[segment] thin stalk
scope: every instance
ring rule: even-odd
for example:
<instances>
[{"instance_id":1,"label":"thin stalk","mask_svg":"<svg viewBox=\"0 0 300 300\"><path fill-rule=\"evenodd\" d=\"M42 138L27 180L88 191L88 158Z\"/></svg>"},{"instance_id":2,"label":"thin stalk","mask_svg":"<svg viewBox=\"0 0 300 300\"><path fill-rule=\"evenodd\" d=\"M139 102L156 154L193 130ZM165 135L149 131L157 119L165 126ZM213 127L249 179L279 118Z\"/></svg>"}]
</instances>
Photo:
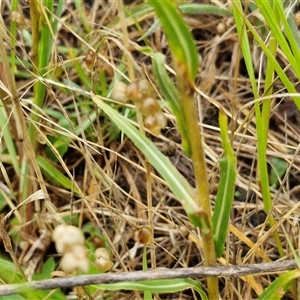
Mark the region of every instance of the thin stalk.
<instances>
[{"instance_id":1,"label":"thin stalk","mask_svg":"<svg viewBox=\"0 0 300 300\"><path fill-rule=\"evenodd\" d=\"M197 109L193 95L193 89L189 89L182 83L186 80L182 78L178 78L179 89L181 93L182 101L183 114L187 123L187 134L191 149L191 156L193 164L196 186L198 197L199 215L204 221L204 227L200 229L202 235L205 266L216 266L217 263L212 228L212 220L210 199L207 176L207 171L202 141L202 135L199 127L197 115ZM207 278L209 299L219 299L218 284L218 278L216 277ZM185 74L182 72L177 72L177 74Z\"/></svg>"}]
</instances>

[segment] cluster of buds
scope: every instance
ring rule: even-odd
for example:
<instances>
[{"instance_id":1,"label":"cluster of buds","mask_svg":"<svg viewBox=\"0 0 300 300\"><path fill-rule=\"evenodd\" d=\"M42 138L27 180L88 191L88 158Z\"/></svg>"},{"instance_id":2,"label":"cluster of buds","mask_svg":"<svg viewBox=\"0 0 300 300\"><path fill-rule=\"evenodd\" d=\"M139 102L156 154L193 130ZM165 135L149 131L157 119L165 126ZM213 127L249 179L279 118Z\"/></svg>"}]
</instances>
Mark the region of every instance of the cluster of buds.
<instances>
[{"instance_id":1,"label":"cluster of buds","mask_svg":"<svg viewBox=\"0 0 300 300\"><path fill-rule=\"evenodd\" d=\"M158 136L162 128L166 127L167 121L156 99L156 94L153 88L147 80L143 79L132 83L128 85L122 82L116 82L113 89L112 94L112 98L116 100L124 103L130 100L135 103L138 110L143 114L144 118L144 126L154 135Z\"/></svg>"},{"instance_id":2,"label":"cluster of buds","mask_svg":"<svg viewBox=\"0 0 300 300\"><path fill-rule=\"evenodd\" d=\"M85 242L85 238L83 232L78 228L74 226L62 224L57 226L53 232L52 237L53 241L55 242L55 246L58 253L63 255L60 264L61 269L67 274L70 274L79 270L80 270L86 273L89 269L89 262L87 256L87 252L84 244Z\"/></svg>"}]
</instances>

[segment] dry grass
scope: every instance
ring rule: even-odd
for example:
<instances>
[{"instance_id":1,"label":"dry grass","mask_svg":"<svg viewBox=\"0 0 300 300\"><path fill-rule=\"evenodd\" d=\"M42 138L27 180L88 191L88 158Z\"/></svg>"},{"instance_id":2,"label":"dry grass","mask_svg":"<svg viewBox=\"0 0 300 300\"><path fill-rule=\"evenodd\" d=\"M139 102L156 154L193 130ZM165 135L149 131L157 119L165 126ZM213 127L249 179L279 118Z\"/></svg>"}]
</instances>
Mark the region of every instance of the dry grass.
<instances>
[{"instance_id":1,"label":"dry grass","mask_svg":"<svg viewBox=\"0 0 300 300\"><path fill-rule=\"evenodd\" d=\"M75 67L78 62L83 68L92 88L107 82L102 91L109 90L114 76L126 76L126 68L118 70L124 52L131 56L136 78L148 77L153 80L149 58L138 51L143 42L137 41L141 34L132 22L128 22L129 48L125 49L119 21L115 22L118 15L118 3L114 1L86 1L81 10L76 10L72 1L67 1L55 41L49 66L49 78L44 80L47 90L45 109L40 110L41 121L37 128L39 134L37 152L40 156L49 157L43 139L48 138L47 143L59 133L72 139L67 152L62 158L57 154L59 162L53 164L73 181L74 187L78 186L80 193L74 193L44 178L51 201L57 210L54 216L43 210L40 215L35 214L33 206L16 210L6 228L13 240L14 250L19 261L30 272L39 272L46 258L57 254L49 238L52 228L61 218L80 227L86 228L86 237L92 246L97 247L107 244L111 248L114 263L113 272L142 270L143 245L138 244L133 240L134 233L141 225L148 224L147 215L145 161L144 157L127 138L122 136L105 116L97 113L87 130L80 130L95 110L94 106L81 92L87 90ZM218 162L222 154L219 134L217 102L232 116L230 127L234 132L232 139L235 153L238 160L238 175L236 185L236 196L232 212L231 233L224 256L219 261L220 265L248 264L279 259L270 228L266 225L260 189L256 181L257 152L252 90L242 61L233 18L208 15L198 16L188 15L185 19L195 37L202 62L196 82L200 124L203 130L212 202L217 191L219 176ZM281 227L285 229L297 250L299 241L298 209L300 192L298 185L300 176L298 146L300 138L299 115L290 104L292 100L278 87L278 96L274 101L267 151L269 162L276 156L288 162L288 170L278 186L272 189L273 211L287 258L294 258ZM152 169L152 189L153 199L156 267L168 268L189 267L203 265L201 239L198 232L190 224L180 204L161 178ZM19 24L17 44L17 57L24 65L19 65L16 81L24 115L28 124L32 122L30 112L32 108L29 101L33 95L33 85L37 79L25 64L31 60L30 49L23 30L25 25ZM244 277L236 279L220 279L220 288L222 299L254 299L275 277L270 275ZM1 189L7 194L7 203L1 211L5 214L22 202L19 175L14 173L10 159L2 145L2 172L0 177ZM194 187L192 164L180 148L180 140L173 115L166 111L169 121L168 126L159 138L153 139L159 148L169 139L178 143L178 149L171 161ZM163 32L159 29L146 40L152 48L168 55L169 51ZM139 292L104 292L103 299L143 299ZM163 295L160 299L198 299L191 291L170 295ZM144 14L138 21L142 31L146 31L153 23L153 14ZM2 2L2 14L7 27L10 20L10 2ZM62 114L69 124L69 133L59 124L54 112ZM27 18L29 13L28 4L20 0L20 11ZM38 186L35 175L31 173L32 193ZM257 76L264 79L264 66L257 68ZM127 8L135 7L140 1L127 1ZM77 85L76 90L70 90L71 83ZM115 107L124 113L125 109L119 105ZM19 149L19 156L24 155L23 149ZM18 219L18 225L14 225L13 219ZM218 5L223 5L218 1L211 1ZM66 89L59 88L60 84L65 85ZM92 54L95 49L97 55Z\"/></svg>"}]
</instances>

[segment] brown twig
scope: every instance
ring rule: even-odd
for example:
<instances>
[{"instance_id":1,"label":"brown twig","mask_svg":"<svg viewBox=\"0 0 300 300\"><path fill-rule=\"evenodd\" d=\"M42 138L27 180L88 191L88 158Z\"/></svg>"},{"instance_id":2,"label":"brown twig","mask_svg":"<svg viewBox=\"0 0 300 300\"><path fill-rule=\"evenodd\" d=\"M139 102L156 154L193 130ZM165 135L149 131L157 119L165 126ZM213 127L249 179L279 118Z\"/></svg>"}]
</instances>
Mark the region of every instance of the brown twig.
<instances>
[{"instance_id":1,"label":"brown twig","mask_svg":"<svg viewBox=\"0 0 300 300\"><path fill-rule=\"evenodd\" d=\"M50 289L72 287L94 284L105 284L129 281L164 279L184 278L191 277L195 278L212 277L238 277L247 275L262 274L266 274L285 271L298 268L297 264L295 260L287 260L285 261L279 261L268 263L252 264L248 265L234 266L204 267L181 268L175 269L158 269L150 271L121 272L119 273L110 273L94 275L86 275L71 277L50 279L18 284L12 284L0 286L0 296L26 292L37 289L45 290Z\"/></svg>"}]
</instances>

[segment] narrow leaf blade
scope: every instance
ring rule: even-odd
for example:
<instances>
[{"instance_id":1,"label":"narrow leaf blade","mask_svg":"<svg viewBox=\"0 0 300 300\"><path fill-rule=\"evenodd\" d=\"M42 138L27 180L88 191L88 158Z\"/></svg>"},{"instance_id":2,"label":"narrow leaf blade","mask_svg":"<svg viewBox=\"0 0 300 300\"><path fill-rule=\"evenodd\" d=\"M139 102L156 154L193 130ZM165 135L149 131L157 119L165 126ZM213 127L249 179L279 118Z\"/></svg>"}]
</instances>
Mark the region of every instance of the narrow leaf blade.
<instances>
[{"instance_id":1,"label":"narrow leaf blade","mask_svg":"<svg viewBox=\"0 0 300 300\"><path fill-rule=\"evenodd\" d=\"M112 120L133 142L137 148L141 150L153 166L160 174L168 184L173 193L178 197L191 221L196 227L201 225L197 216L198 211L197 206L194 200L188 183L172 164L169 159L162 154L153 143L142 134L124 118L123 118L114 110L97 96L91 92L92 99Z\"/></svg>"},{"instance_id":2,"label":"narrow leaf blade","mask_svg":"<svg viewBox=\"0 0 300 300\"><path fill-rule=\"evenodd\" d=\"M219 122L220 126L221 134L222 145L224 150L224 155L220 162L221 173L220 174L220 178L213 217L213 228L214 232L215 246L217 257L220 257L222 254L228 230L230 214L234 195L234 190L236 175L236 160L234 154L227 136L227 117L224 111L220 110L219 117Z\"/></svg>"}]
</instances>

